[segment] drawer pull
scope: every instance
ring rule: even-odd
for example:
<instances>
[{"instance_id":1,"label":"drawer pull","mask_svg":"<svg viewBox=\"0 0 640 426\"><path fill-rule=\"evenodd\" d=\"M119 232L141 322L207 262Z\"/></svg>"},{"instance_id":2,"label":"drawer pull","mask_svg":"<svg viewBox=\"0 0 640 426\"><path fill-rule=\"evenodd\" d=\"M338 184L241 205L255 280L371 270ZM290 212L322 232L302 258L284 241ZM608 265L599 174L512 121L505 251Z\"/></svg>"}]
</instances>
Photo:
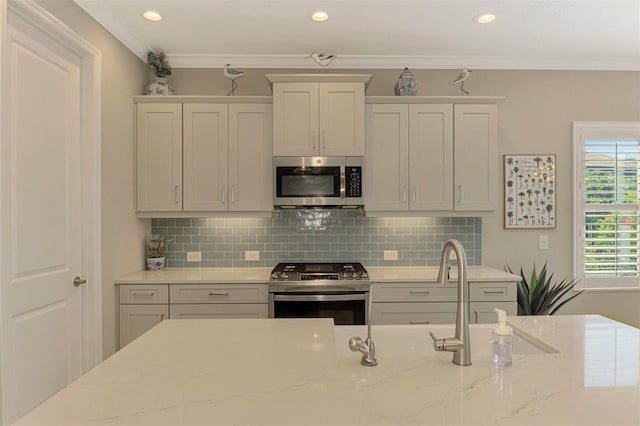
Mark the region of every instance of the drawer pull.
<instances>
[{"instance_id":1,"label":"drawer pull","mask_svg":"<svg viewBox=\"0 0 640 426\"><path fill-rule=\"evenodd\" d=\"M228 296L229 294L229 292L211 292L210 291L209 296Z\"/></svg>"},{"instance_id":2,"label":"drawer pull","mask_svg":"<svg viewBox=\"0 0 640 426\"><path fill-rule=\"evenodd\" d=\"M485 290L482 292L485 294L503 294L506 292L503 290L493 291Z\"/></svg>"},{"instance_id":3,"label":"drawer pull","mask_svg":"<svg viewBox=\"0 0 640 426\"><path fill-rule=\"evenodd\" d=\"M161 314L160 319L160 321L163 321L165 318L165 314L163 314L165 313Z\"/></svg>"},{"instance_id":4,"label":"drawer pull","mask_svg":"<svg viewBox=\"0 0 640 426\"><path fill-rule=\"evenodd\" d=\"M412 325L429 324L430 324L430 321L410 321L411 326Z\"/></svg>"},{"instance_id":5,"label":"drawer pull","mask_svg":"<svg viewBox=\"0 0 640 426\"><path fill-rule=\"evenodd\" d=\"M153 292L149 292L151 293L132 293L132 296L135 297L152 297L156 294Z\"/></svg>"},{"instance_id":6,"label":"drawer pull","mask_svg":"<svg viewBox=\"0 0 640 426\"><path fill-rule=\"evenodd\" d=\"M422 291L410 290L410 294L430 294L430 291Z\"/></svg>"}]
</instances>

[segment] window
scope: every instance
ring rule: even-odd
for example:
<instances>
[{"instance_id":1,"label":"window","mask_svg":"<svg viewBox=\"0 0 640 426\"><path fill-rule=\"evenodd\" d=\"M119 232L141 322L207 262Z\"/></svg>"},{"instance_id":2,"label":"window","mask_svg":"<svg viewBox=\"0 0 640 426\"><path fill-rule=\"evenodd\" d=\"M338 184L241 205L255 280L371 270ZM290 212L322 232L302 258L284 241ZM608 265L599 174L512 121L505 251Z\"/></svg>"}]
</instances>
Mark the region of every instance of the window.
<instances>
[{"instance_id":1,"label":"window","mask_svg":"<svg viewBox=\"0 0 640 426\"><path fill-rule=\"evenodd\" d=\"M639 241L640 193L640 123L574 123L573 131L574 149L574 233L575 237L574 254L575 276L579 277L581 288L599 288L603 289L640 287L640 268L638 252Z\"/></svg>"}]
</instances>

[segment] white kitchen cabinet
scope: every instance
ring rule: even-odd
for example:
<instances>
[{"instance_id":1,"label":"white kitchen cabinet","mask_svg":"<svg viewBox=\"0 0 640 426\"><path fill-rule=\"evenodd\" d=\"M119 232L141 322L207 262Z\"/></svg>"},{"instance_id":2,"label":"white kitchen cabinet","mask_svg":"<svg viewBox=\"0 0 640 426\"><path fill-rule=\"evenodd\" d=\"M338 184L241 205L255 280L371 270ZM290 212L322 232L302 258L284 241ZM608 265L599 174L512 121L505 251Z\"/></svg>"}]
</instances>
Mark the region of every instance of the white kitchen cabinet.
<instances>
[{"instance_id":1,"label":"white kitchen cabinet","mask_svg":"<svg viewBox=\"0 0 640 426\"><path fill-rule=\"evenodd\" d=\"M163 320L169 318L169 294L168 285L164 284L157 285L135 284L123 285L118 287L119 297L119 323L118 327L119 333L119 347L121 348L141 335Z\"/></svg>"},{"instance_id":2,"label":"white kitchen cabinet","mask_svg":"<svg viewBox=\"0 0 640 426\"><path fill-rule=\"evenodd\" d=\"M264 104L223 104L185 103L184 111L184 211L269 211L273 209L272 196L272 156L271 129L272 121L271 106Z\"/></svg>"},{"instance_id":3,"label":"white kitchen cabinet","mask_svg":"<svg viewBox=\"0 0 640 426\"><path fill-rule=\"evenodd\" d=\"M498 169L497 136L497 105L455 105L454 112L455 133L454 154L454 179L456 190L455 210L468 211L495 210L498 205Z\"/></svg>"},{"instance_id":4,"label":"white kitchen cabinet","mask_svg":"<svg viewBox=\"0 0 640 426\"><path fill-rule=\"evenodd\" d=\"M245 103L203 102L180 102L138 103L138 198L137 211L145 214L175 212L198 213L233 211L268 212L273 209L272 184L272 106L268 103Z\"/></svg>"},{"instance_id":5,"label":"white kitchen cabinet","mask_svg":"<svg viewBox=\"0 0 640 426\"><path fill-rule=\"evenodd\" d=\"M171 304L171 319L218 319L222 318L227 319L233 318L264 319L268 318L268 304L175 304Z\"/></svg>"},{"instance_id":6,"label":"white kitchen cabinet","mask_svg":"<svg viewBox=\"0 0 640 426\"><path fill-rule=\"evenodd\" d=\"M405 104L392 103L388 104L366 104L366 141L365 210L369 212L384 211L427 211L436 212L459 211L483 211L494 210L496 205L497 171L497 106L493 104L454 105L450 104Z\"/></svg>"},{"instance_id":7,"label":"white kitchen cabinet","mask_svg":"<svg viewBox=\"0 0 640 426\"><path fill-rule=\"evenodd\" d=\"M273 130L274 137L273 152L277 156L364 156L364 82L332 82L328 83L316 82L280 82L273 84L274 125Z\"/></svg>"},{"instance_id":8,"label":"white kitchen cabinet","mask_svg":"<svg viewBox=\"0 0 640 426\"><path fill-rule=\"evenodd\" d=\"M137 105L137 211L182 211L182 103L164 103L160 104L146 103Z\"/></svg>"},{"instance_id":9,"label":"white kitchen cabinet","mask_svg":"<svg viewBox=\"0 0 640 426\"><path fill-rule=\"evenodd\" d=\"M371 296L372 304L371 317L372 324L449 324L456 322L458 286L451 282L444 286L434 283L392 283L372 283L371 290ZM517 315L517 305L516 282L481 282L469 282L469 305L470 323L496 323L496 315L493 309L497 308L505 310L509 316Z\"/></svg>"}]
</instances>

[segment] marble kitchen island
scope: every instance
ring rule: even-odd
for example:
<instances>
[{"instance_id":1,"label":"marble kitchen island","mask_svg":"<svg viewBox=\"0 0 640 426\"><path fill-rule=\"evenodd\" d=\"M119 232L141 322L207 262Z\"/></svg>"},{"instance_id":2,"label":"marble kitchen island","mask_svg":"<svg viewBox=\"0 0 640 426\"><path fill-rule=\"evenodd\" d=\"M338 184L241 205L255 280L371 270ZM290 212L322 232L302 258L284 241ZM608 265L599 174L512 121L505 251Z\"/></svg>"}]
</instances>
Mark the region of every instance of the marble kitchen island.
<instances>
[{"instance_id":1,"label":"marble kitchen island","mask_svg":"<svg viewBox=\"0 0 640 426\"><path fill-rule=\"evenodd\" d=\"M599 316L556 316L551 317L510 317L509 322L518 329L558 349L559 353L524 355L514 355L514 366L500 368L492 366L488 355L473 356L473 366L461 367L451 364L451 353L439 353L428 356L382 356L384 349L379 346L379 366L362 367L358 353L344 354L337 345L347 345L347 341L336 341L332 321L323 319L205 320L170 320L164 321L20 419L19 425L430 425L640 425L640 330Z\"/></svg>"}]
</instances>

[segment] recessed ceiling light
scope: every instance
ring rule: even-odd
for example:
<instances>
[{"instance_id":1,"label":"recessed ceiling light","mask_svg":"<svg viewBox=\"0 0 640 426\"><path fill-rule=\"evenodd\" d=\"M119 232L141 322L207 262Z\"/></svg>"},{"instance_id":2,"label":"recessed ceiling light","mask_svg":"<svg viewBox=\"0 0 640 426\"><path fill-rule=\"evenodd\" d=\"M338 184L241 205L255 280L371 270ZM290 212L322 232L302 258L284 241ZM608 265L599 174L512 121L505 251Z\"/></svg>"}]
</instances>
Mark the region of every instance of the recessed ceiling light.
<instances>
[{"instance_id":1,"label":"recessed ceiling light","mask_svg":"<svg viewBox=\"0 0 640 426\"><path fill-rule=\"evenodd\" d=\"M487 24L493 22L496 18L497 17L493 14L489 13L485 13L475 17L474 20L476 23L483 24Z\"/></svg>"},{"instance_id":2,"label":"recessed ceiling light","mask_svg":"<svg viewBox=\"0 0 640 426\"><path fill-rule=\"evenodd\" d=\"M322 22L327 21L329 17L327 13L323 11L316 11L311 15L311 19L316 22Z\"/></svg>"},{"instance_id":3,"label":"recessed ceiling light","mask_svg":"<svg viewBox=\"0 0 640 426\"><path fill-rule=\"evenodd\" d=\"M153 11L148 11L143 13L144 18L150 21L154 21L154 22L162 20L162 16L158 13Z\"/></svg>"}]
</instances>

